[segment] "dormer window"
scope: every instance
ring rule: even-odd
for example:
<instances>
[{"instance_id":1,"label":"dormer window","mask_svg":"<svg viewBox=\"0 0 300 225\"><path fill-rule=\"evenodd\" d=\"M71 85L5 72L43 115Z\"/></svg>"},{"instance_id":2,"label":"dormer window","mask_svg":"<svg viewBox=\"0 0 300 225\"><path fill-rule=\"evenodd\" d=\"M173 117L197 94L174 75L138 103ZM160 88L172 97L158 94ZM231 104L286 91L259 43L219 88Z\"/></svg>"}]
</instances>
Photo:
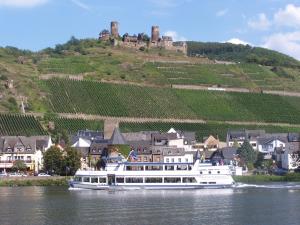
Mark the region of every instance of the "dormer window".
<instances>
[{"instance_id":1,"label":"dormer window","mask_svg":"<svg viewBox=\"0 0 300 225\"><path fill-rule=\"evenodd\" d=\"M27 147L26 150L27 151L31 151L32 150L31 147Z\"/></svg>"},{"instance_id":2,"label":"dormer window","mask_svg":"<svg viewBox=\"0 0 300 225\"><path fill-rule=\"evenodd\" d=\"M11 147L7 147L7 152L12 152L12 148Z\"/></svg>"}]
</instances>

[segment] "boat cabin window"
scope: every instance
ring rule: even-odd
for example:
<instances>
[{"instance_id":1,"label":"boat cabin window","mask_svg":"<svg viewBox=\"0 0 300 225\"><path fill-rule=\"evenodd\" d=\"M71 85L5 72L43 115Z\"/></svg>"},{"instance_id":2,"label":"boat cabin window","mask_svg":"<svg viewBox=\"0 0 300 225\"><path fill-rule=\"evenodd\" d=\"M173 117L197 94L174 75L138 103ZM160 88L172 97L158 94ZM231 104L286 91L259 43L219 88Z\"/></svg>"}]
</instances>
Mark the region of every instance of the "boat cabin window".
<instances>
[{"instance_id":1,"label":"boat cabin window","mask_svg":"<svg viewBox=\"0 0 300 225\"><path fill-rule=\"evenodd\" d=\"M145 179L145 183L162 183L162 178L160 177L146 177Z\"/></svg>"},{"instance_id":2,"label":"boat cabin window","mask_svg":"<svg viewBox=\"0 0 300 225\"><path fill-rule=\"evenodd\" d=\"M220 171L217 171L218 174L220 174Z\"/></svg>"},{"instance_id":3,"label":"boat cabin window","mask_svg":"<svg viewBox=\"0 0 300 225\"><path fill-rule=\"evenodd\" d=\"M91 183L98 183L98 177L91 177Z\"/></svg>"},{"instance_id":4,"label":"boat cabin window","mask_svg":"<svg viewBox=\"0 0 300 225\"><path fill-rule=\"evenodd\" d=\"M83 182L90 182L90 177L83 177Z\"/></svg>"},{"instance_id":5,"label":"boat cabin window","mask_svg":"<svg viewBox=\"0 0 300 225\"><path fill-rule=\"evenodd\" d=\"M216 184L216 182L209 182L209 184Z\"/></svg>"},{"instance_id":6,"label":"boat cabin window","mask_svg":"<svg viewBox=\"0 0 300 225\"><path fill-rule=\"evenodd\" d=\"M124 180L126 180L126 183L143 183L143 178L137 177L128 177Z\"/></svg>"},{"instance_id":7,"label":"boat cabin window","mask_svg":"<svg viewBox=\"0 0 300 225\"><path fill-rule=\"evenodd\" d=\"M163 166L145 166L145 170L163 170Z\"/></svg>"},{"instance_id":8,"label":"boat cabin window","mask_svg":"<svg viewBox=\"0 0 300 225\"><path fill-rule=\"evenodd\" d=\"M200 182L200 184L207 184L207 182Z\"/></svg>"},{"instance_id":9,"label":"boat cabin window","mask_svg":"<svg viewBox=\"0 0 300 225\"><path fill-rule=\"evenodd\" d=\"M196 177L183 177L182 180L183 183L196 183L197 182L195 178Z\"/></svg>"},{"instance_id":10,"label":"boat cabin window","mask_svg":"<svg viewBox=\"0 0 300 225\"><path fill-rule=\"evenodd\" d=\"M116 183L124 183L124 177L116 177Z\"/></svg>"},{"instance_id":11,"label":"boat cabin window","mask_svg":"<svg viewBox=\"0 0 300 225\"><path fill-rule=\"evenodd\" d=\"M165 170L174 170L174 166L165 166Z\"/></svg>"},{"instance_id":12,"label":"boat cabin window","mask_svg":"<svg viewBox=\"0 0 300 225\"><path fill-rule=\"evenodd\" d=\"M210 171L207 173L211 174L211 171Z\"/></svg>"},{"instance_id":13,"label":"boat cabin window","mask_svg":"<svg viewBox=\"0 0 300 225\"><path fill-rule=\"evenodd\" d=\"M165 177L164 179L164 183L181 183L181 178L179 177Z\"/></svg>"},{"instance_id":14,"label":"boat cabin window","mask_svg":"<svg viewBox=\"0 0 300 225\"><path fill-rule=\"evenodd\" d=\"M106 183L106 178L104 177L99 177L99 183Z\"/></svg>"},{"instance_id":15,"label":"boat cabin window","mask_svg":"<svg viewBox=\"0 0 300 225\"><path fill-rule=\"evenodd\" d=\"M202 170L201 172L200 170L200 174L203 174Z\"/></svg>"},{"instance_id":16,"label":"boat cabin window","mask_svg":"<svg viewBox=\"0 0 300 225\"><path fill-rule=\"evenodd\" d=\"M82 182L82 177L75 176L74 181L81 182Z\"/></svg>"}]
</instances>

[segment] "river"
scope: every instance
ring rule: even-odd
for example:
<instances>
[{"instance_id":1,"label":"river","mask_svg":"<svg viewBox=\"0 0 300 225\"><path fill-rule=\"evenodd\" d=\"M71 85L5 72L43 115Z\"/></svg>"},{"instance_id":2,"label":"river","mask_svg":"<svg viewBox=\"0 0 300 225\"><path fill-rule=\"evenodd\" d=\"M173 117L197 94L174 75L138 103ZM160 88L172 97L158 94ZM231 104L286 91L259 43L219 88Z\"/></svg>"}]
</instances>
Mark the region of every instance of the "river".
<instances>
[{"instance_id":1,"label":"river","mask_svg":"<svg viewBox=\"0 0 300 225\"><path fill-rule=\"evenodd\" d=\"M141 225L145 224L158 225L170 224L175 225L191 224L254 225L280 225L284 224L291 225L300 225L300 183L279 183L263 185L248 185L240 184L237 188L226 189L178 190L153 190L117 191L113 192L105 191L77 190L69 190L65 187L0 187L0 225L59 225L70 224L75 225L100 224Z\"/></svg>"}]
</instances>

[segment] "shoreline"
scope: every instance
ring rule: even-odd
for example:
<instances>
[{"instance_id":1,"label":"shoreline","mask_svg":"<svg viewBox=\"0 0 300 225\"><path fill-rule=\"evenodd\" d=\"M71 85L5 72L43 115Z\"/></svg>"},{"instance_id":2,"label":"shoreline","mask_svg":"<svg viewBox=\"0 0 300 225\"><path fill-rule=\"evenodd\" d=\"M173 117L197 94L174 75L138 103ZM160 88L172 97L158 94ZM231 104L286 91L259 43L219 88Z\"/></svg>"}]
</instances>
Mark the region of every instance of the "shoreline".
<instances>
[{"instance_id":1,"label":"shoreline","mask_svg":"<svg viewBox=\"0 0 300 225\"><path fill-rule=\"evenodd\" d=\"M4 177L0 178L0 187L11 187L34 186L63 186L67 187L68 185L68 181L69 181L71 177L62 177L56 176L58 177ZM251 175L237 176L233 176L234 181L236 182L249 184L251 183L286 182L300 182L300 173L291 173L283 176L273 175Z\"/></svg>"},{"instance_id":2,"label":"shoreline","mask_svg":"<svg viewBox=\"0 0 300 225\"><path fill-rule=\"evenodd\" d=\"M68 186L68 179L69 181L70 177L61 177L57 176L59 177L4 177L0 178L0 187L12 187L31 186Z\"/></svg>"}]
</instances>

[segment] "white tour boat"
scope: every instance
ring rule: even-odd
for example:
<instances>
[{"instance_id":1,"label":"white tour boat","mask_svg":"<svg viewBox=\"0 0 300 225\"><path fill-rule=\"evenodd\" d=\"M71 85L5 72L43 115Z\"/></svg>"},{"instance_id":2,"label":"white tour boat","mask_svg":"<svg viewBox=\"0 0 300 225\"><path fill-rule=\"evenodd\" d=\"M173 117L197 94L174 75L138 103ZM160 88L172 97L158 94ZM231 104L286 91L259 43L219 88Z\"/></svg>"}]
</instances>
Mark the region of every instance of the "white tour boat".
<instances>
[{"instance_id":1,"label":"white tour boat","mask_svg":"<svg viewBox=\"0 0 300 225\"><path fill-rule=\"evenodd\" d=\"M109 189L160 189L187 189L210 188L219 188L232 187L234 184L230 169L227 165L220 165L214 166L210 163L200 163L199 158L193 163L169 163L139 162L129 162L107 163L105 169L97 171L91 170L78 170L75 175L74 179L70 181L70 187L75 188L94 189L98 190Z\"/></svg>"}]
</instances>

